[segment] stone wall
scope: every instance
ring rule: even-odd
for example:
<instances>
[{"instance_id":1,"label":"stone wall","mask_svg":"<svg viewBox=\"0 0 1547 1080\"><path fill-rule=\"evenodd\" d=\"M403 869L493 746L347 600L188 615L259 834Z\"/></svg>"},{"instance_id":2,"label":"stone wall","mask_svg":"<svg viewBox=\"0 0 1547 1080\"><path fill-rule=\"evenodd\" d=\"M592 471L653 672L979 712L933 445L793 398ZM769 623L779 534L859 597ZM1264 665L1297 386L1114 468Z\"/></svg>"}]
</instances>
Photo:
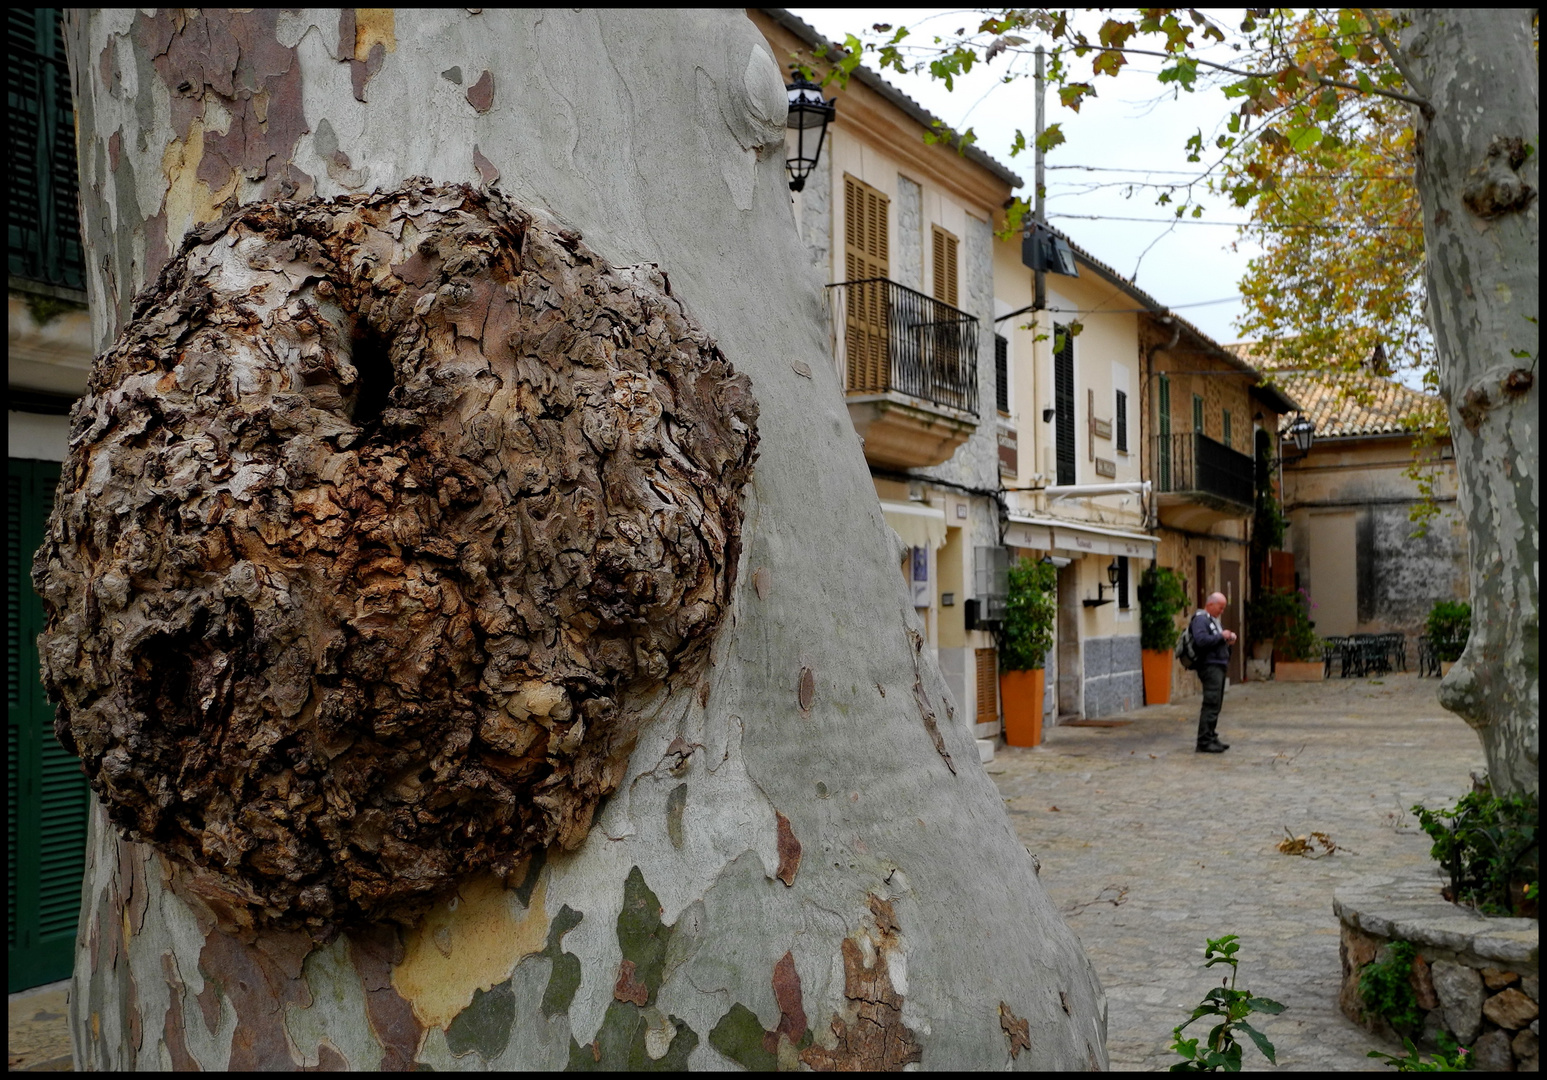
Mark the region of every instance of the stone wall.
<instances>
[{"instance_id":1,"label":"stone wall","mask_svg":"<svg viewBox=\"0 0 1547 1080\"><path fill-rule=\"evenodd\" d=\"M1086 718L1095 718L1142 707L1144 700L1140 640L1138 636L1089 637L1083 644L1084 672L1083 713Z\"/></svg>"},{"instance_id":2,"label":"stone wall","mask_svg":"<svg viewBox=\"0 0 1547 1080\"><path fill-rule=\"evenodd\" d=\"M1340 920L1342 978L1339 1009L1356 1023L1396 1044L1404 1035L1433 1050L1442 1031L1470 1051L1474 1071L1538 1071L1539 1003L1538 923L1530 918L1489 918L1441 899L1432 880L1337 893L1333 907ZM1369 965L1386 960L1393 942L1412 942L1417 951L1409 977L1421 1018L1416 1030L1399 1032L1369 1008L1360 991L1361 977Z\"/></svg>"}]
</instances>

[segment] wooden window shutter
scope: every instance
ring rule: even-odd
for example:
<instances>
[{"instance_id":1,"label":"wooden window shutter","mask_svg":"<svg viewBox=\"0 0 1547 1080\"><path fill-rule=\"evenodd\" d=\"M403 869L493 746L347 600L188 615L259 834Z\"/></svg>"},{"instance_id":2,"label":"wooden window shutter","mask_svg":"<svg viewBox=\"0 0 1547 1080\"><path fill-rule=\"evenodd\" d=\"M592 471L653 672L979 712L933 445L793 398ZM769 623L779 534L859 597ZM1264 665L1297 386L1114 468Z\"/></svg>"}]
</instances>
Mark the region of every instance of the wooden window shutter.
<instances>
[{"instance_id":1,"label":"wooden window shutter","mask_svg":"<svg viewBox=\"0 0 1547 1080\"><path fill-rule=\"evenodd\" d=\"M1116 427L1115 437L1116 441L1116 449L1120 452L1128 452L1127 425L1127 394L1123 391L1116 391L1115 417Z\"/></svg>"},{"instance_id":2,"label":"wooden window shutter","mask_svg":"<svg viewBox=\"0 0 1547 1080\"><path fill-rule=\"evenodd\" d=\"M977 700L976 723L991 723L998 720L997 677L997 651L992 648L975 649L976 671L976 694Z\"/></svg>"},{"instance_id":3,"label":"wooden window shutter","mask_svg":"<svg viewBox=\"0 0 1547 1080\"><path fill-rule=\"evenodd\" d=\"M1008 341L1004 336L995 334L995 379L997 411L1004 414L1010 414L1008 358Z\"/></svg>"},{"instance_id":4,"label":"wooden window shutter","mask_svg":"<svg viewBox=\"0 0 1547 1080\"><path fill-rule=\"evenodd\" d=\"M1067 327L1055 324L1055 340L1058 346L1054 355L1055 399L1055 449L1057 484L1064 485L1076 483L1075 436L1074 367L1072 337Z\"/></svg>"},{"instance_id":5,"label":"wooden window shutter","mask_svg":"<svg viewBox=\"0 0 1547 1080\"><path fill-rule=\"evenodd\" d=\"M935 225L932 236L933 298L958 308L958 241L956 237Z\"/></svg>"},{"instance_id":6,"label":"wooden window shutter","mask_svg":"<svg viewBox=\"0 0 1547 1080\"><path fill-rule=\"evenodd\" d=\"M43 627L42 605L30 582L31 553L41 544L60 464L12 458L8 463L8 903L8 984L13 991L68 977L72 968L83 876L89 791L77 760L60 746L53 734L54 711L46 698L39 676L36 637Z\"/></svg>"},{"instance_id":7,"label":"wooden window shutter","mask_svg":"<svg viewBox=\"0 0 1547 1080\"><path fill-rule=\"evenodd\" d=\"M846 174L844 180L845 252L845 280L851 283L846 288L845 314L846 390L879 393L889 388L888 295L885 281L889 277L888 200L883 193Z\"/></svg>"}]
</instances>

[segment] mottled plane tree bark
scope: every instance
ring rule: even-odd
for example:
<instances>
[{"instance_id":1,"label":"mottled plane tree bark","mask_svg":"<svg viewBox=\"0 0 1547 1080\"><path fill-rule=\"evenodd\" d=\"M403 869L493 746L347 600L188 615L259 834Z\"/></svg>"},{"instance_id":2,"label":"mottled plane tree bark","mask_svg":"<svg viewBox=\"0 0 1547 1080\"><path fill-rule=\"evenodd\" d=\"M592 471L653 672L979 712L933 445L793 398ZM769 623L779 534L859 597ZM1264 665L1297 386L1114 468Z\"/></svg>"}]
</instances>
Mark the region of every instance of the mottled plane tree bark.
<instances>
[{"instance_id":1,"label":"mottled plane tree bark","mask_svg":"<svg viewBox=\"0 0 1547 1080\"><path fill-rule=\"evenodd\" d=\"M68 20L97 359L35 578L52 612L42 652L62 740L79 753L103 805L93 822L70 1018L78 1065L86 1069L811 1067L1088 1068L1104 1066L1104 998L1078 943L1042 890L921 638L831 362L822 292L794 231L783 163L784 94L779 66L741 13L353 9L300 13L89 10Z\"/></svg>"},{"instance_id":2,"label":"mottled plane tree bark","mask_svg":"<svg viewBox=\"0 0 1547 1080\"><path fill-rule=\"evenodd\" d=\"M1441 702L1471 723L1483 742L1491 781L1500 792L1537 791L1539 782L1539 155L1539 79L1529 9L1411 9L1396 55L1410 86L1428 103L1415 116L1419 139L1417 182L1423 207L1429 313L1438 357L1441 393L1449 407L1459 475L1459 502L1468 527L1473 622L1468 645L1440 687Z\"/></svg>"}]
</instances>

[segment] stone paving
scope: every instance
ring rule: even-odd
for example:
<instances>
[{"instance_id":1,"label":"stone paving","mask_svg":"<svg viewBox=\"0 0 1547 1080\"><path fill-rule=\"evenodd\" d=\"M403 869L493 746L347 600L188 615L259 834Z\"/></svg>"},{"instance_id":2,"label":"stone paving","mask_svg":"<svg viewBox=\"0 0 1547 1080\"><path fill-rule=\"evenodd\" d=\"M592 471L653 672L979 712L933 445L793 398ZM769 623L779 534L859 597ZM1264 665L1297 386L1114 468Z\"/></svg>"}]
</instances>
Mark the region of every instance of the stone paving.
<instances>
[{"instance_id":1,"label":"stone paving","mask_svg":"<svg viewBox=\"0 0 1547 1080\"><path fill-rule=\"evenodd\" d=\"M62 981L9 995L8 1042L8 1071L70 1071L73 1066L67 1023L67 1001L68 981Z\"/></svg>"},{"instance_id":2,"label":"stone paving","mask_svg":"<svg viewBox=\"0 0 1547 1080\"><path fill-rule=\"evenodd\" d=\"M1041 863L1040 878L1086 947L1109 998L1109 1054L1114 1069L1158 1071L1178 1060L1168 1049L1171 1033L1219 976L1201 966L1204 939L1235 932L1241 939L1241 985L1288 1006L1283 1014L1260 1017L1282 1069L1347 1071L1380 1068L1368 1049L1396 1050L1351 1023L1337 1009L1340 974L1338 922L1331 907L1335 888L1430 872L1429 841L1407 810L1416 802L1446 805L1470 789L1470 772L1484 767L1476 734L1434 700L1437 680L1401 675L1306 684L1255 683L1229 688L1219 730L1230 751L1205 756L1194 752L1197 700L1103 718L1122 726L1053 728L1039 749L1000 748L987 769L998 785L1020 836ZM1340 850L1318 859L1283 855L1275 849L1287 829L1297 836L1324 831ZM1266 1061L1248 1046L1245 1069L1267 1069Z\"/></svg>"}]
</instances>

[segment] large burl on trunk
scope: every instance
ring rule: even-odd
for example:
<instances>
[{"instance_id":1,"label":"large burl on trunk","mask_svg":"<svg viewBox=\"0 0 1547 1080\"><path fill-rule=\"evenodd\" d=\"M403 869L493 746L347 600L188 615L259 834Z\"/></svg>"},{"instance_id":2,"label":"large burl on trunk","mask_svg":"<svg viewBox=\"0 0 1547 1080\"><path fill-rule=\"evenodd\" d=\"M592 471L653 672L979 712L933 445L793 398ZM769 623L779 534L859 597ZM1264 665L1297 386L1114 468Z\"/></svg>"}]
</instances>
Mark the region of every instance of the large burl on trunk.
<instances>
[{"instance_id":1,"label":"large burl on trunk","mask_svg":"<svg viewBox=\"0 0 1547 1080\"><path fill-rule=\"evenodd\" d=\"M611 269L572 233L543 224L499 195L411 180L397 190L326 200L249 204L196 232L136 303L130 324L95 365L89 391L73 412L70 456L34 579L50 614L42 646L46 688L60 704L56 726L121 829L196 868L196 889L237 924L343 926L412 912L458 877L483 868L509 874L534 850L582 841L599 800L618 785L638 728L641 703L669 683L696 680L728 603L740 551L740 494L755 459L757 409L746 382L688 317L659 271Z\"/></svg>"}]
</instances>

